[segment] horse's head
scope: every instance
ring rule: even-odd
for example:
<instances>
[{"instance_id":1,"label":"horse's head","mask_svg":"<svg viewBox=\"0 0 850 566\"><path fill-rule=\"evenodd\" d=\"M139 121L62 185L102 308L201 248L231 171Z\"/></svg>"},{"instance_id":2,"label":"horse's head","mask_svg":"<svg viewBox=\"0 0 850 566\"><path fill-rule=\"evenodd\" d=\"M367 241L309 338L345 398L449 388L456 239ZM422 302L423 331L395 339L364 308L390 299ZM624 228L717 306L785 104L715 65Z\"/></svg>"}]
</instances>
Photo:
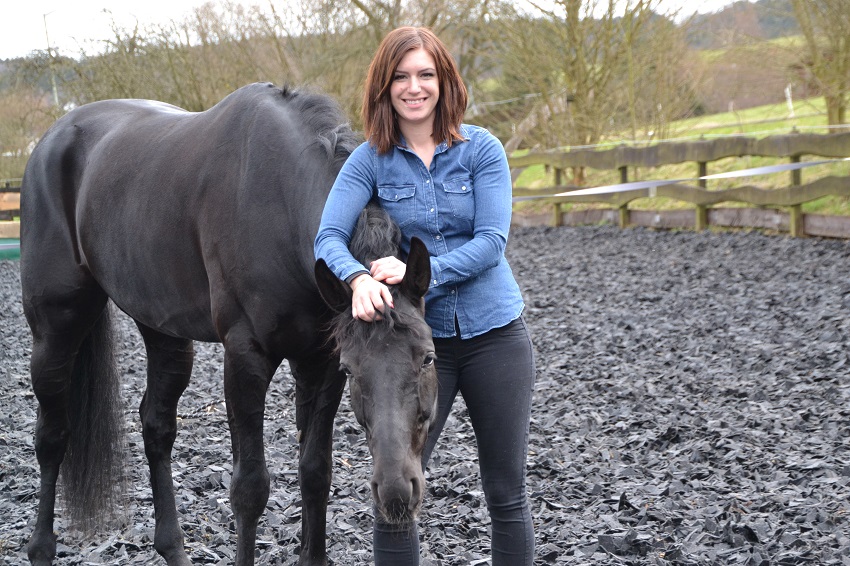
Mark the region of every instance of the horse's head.
<instances>
[{"instance_id":1,"label":"horse's head","mask_svg":"<svg viewBox=\"0 0 850 566\"><path fill-rule=\"evenodd\" d=\"M429 287L430 269L428 252L422 241L413 238L405 275L401 283L391 287L394 298L394 309L386 309L382 321L367 322L351 317L351 289L330 271L321 259L316 263L316 279L323 298L337 314L334 324L334 334L339 349L341 369L348 376L353 410L360 425L364 427L374 465L372 491L377 507L387 521L397 523L414 520L424 495L424 477L421 458L428 431L436 410L437 388L434 348L431 332L424 319L424 296Z\"/></svg>"}]
</instances>

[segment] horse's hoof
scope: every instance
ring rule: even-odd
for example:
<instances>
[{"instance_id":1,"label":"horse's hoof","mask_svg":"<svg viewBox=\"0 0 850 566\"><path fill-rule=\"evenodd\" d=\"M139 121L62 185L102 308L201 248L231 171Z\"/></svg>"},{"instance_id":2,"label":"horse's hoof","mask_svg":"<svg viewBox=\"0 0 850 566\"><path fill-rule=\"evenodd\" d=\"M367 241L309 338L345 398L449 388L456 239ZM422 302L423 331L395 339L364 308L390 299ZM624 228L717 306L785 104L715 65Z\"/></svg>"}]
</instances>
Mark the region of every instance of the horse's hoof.
<instances>
[{"instance_id":1,"label":"horse's hoof","mask_svg":"<svg viewBox=\"0 0 850 566\"><path fill-rule=\"evenodd\" d=\"M42 540L41 537L33 537L30 541L26 548L28 558L32 566L51 566L56 553L56 542L57 536L51 532L46 538L46 540Z\"/></svg>"},{"instance_id":2,"label":"horse's hoof","mask_svg":"<svg viewBox=\"0 0 850 566\"><path fill-rule=\"evenodd\" d=\"M166 561L167 566L192 566L192 563L185 551L181 550L180 552L169 553L168 557L160 553Z\"/></svg>"},{"instance_id":3,"label":"horse's hoof","mask_svg":"<svg viewBox=\"0 0 850 566\"><path fill-rule=\"evenodd\" d=\"M31 566L52 566L53 562L53 557L39 556L28 555Z\"/></svg>"}]
</instances>

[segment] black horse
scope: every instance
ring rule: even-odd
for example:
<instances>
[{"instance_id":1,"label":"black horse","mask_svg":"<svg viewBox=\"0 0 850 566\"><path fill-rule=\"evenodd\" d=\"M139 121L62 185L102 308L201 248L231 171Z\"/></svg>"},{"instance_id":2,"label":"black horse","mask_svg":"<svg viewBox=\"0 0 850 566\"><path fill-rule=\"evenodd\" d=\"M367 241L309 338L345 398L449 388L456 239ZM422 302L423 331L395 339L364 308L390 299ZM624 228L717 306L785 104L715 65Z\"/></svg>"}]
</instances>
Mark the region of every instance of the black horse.
<instances>
[{"instance_id":1,"label":"black horse","mask_svg":"<svg viewBox=\"0 0 850 566\"><path fill-rule=\"evenodd\" d=\"M236 565L253 565L257 524L269 496L270 482L264 456L263 421L266 390L277 367L286 358L296 381L296 417L300 451L299 480L303 500L300 564L326 565L326 513L331 477L332 423L349 375L352 404L367 436L374 463L373 490L378 510L391 520L413 521L422 498L424 480L419 459L437 392L431 336L423 317L423 299L430 273L427 249L420 241L411 241L407 275L396 290L395 313L374 324L351 320L348 288L313 258L313 243L324 202L339 169L357 142L337 106L324 96L257 84L242 87L206 112L191 113L165 103L137 100L110 100L81 106L56 122L31 154L22 185L21 269L23 305L33 336L31 378L40 409L34 438L41 476L38 517L27 551L32 564L50 564L55 556L54 509L60 465L70 516L85 526L98 526L121 482L124 450L117 375L110 347L109 300L135 320L146 346L148 362L147 387L140 408L144 442L151 477L156 523L154 546L170 565L190 565L177 517L171 471L171 451L176 435L177 402L190 381L194 340L224 344L224 386L234 462L230 493L237 531ZM392 235L390 247L379 254L395 254L398 235L364 214L355 244L370 247L381 232Z\"/></svg>"}]
</instances>

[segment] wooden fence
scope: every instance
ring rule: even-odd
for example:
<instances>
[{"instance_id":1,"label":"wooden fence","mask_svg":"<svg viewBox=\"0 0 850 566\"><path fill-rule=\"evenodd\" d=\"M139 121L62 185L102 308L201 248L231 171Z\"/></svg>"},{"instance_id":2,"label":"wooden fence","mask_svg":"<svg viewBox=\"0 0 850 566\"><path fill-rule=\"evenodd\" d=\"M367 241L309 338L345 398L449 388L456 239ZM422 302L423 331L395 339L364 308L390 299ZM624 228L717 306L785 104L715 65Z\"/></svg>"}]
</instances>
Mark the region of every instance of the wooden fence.
<instances>
[{"instance_id":1,"label":"wooden fence","mask_svg":"<svg viewBox=\"0 0 850 566\"><path fill-rule=\"evenodd\" d=\"M16 221L12 222L13 218L20 215L20 179L0 179L0 238L19 238L20 230L20 223Z\"/></svg>"},{"instance_id":2,"label":"wooden fence","mask_svg":"<svg viewBox=\"0 0 850 566\"><path fill-rule=\"evenodd\" d=\"M542 163L555 171L555 186L536 189L513 187L514 198L537 197L552 205L551 224L560 226L566 221L562 203L604 203L614 207L607 210L595 210L572 215L578 223L616 221L620 226L639 225L704 229L710 225L767 228L788 231L794 236L813 235L850 238L850 217L802 214L801 205L828 196L850 197L850 176L827 176L807 184L802 183L801 168L790 171L789 186L775 189L763 189L750 185L720 190L708 190L709 163L732 157L765 157L787 159L789 163L800 163L804 156L838 159L850 157L850 133L822 134L791 133L758 139L740 136L682 142L662 143L647 147L620 146L607 150L586 150L533 152L523 156L508 158L514 171ZM683 163L694 163L694 179L657 186L616 187L593 194L546 196L578 190L583 188L560 183L567 168L585 168L619 171L620 184L628 184L630 167L652 168ZM637 198L664 197L693 204L693 211L629 211L628 204ZM724 202L744 203L758 208L719 209L712 206Z\"/></svg>"},{"instance_id":3,"label":"wooden fence","mask_svg":"<svg viewBox=\"0 0 850 566\"><path fill-rule=\"evenodd\" d=\"M750 185L720 190L708 190L709 163L732 157L766 157L787 159L789 163L800 163L804 156L838 159L850 157L850 133L822 134L795 133L758 139L739 136L675 143L661 143L647 147L620 146L613 149L533 152L523 156L508 158L513 170L540 164L553 168L555 175L555 186L533 189L513 187L514 198L539 197L552 206L552 214L547 216L550 224L615 222L621 226L636 225L703 230L709 226L768 228L788 232L794 236L811 235L850 238L850 217L802 214L801 205L827 196L850 197L850 176L826 176L804 185L800 168L790 171L789 186L775 189L763 189ZM578 190L582 187L561 184L566 169L579 167L618 171L620 183L629 183L629 168L652 168L683 163L694 163L694 178L681 182L625 190L621 187L591 195L583 194L548 196ZM0 181L0 220L20 215L20 179ZM664 197L692 204L694 210L658 211L629 210L630 201L650 197ZM563 203L602 203L613 207L566 214L562 209ZM0 237L18 237L20 226L18 222L0 222ZM740 202L755 208L718 208L713 206L725 202ZM515 215L515 223L524 224L523 219ZM533 218L528 223L539 223L539 219Z\"/></svg>"}]
</instances>

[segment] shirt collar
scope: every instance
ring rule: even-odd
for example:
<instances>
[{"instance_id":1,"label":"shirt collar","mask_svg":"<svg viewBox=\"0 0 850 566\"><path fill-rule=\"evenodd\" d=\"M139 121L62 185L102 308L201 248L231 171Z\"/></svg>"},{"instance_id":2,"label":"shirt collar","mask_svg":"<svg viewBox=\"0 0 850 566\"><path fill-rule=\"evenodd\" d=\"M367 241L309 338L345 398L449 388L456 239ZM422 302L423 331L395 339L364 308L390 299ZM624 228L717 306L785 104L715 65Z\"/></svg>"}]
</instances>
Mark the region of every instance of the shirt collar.
<instances>
[{"instance_id":1,"label":"shirt collar","mask_svg":"<svg viewBox=\"0 0 850 566\"><path fill-rule=\"evenodd\" d=\"M465 142L469 142L471 138L468 134L465 127L461 124L460 132L463 138L462 140L456 140L455 143ZM445 152L448 148L448 143L445 140L436 146L434 154L435 155ZM401 150L409 152L413 151L407 146L406 141L402 135L399 143L396 147Z\"/></svg>"}]
</instances>

